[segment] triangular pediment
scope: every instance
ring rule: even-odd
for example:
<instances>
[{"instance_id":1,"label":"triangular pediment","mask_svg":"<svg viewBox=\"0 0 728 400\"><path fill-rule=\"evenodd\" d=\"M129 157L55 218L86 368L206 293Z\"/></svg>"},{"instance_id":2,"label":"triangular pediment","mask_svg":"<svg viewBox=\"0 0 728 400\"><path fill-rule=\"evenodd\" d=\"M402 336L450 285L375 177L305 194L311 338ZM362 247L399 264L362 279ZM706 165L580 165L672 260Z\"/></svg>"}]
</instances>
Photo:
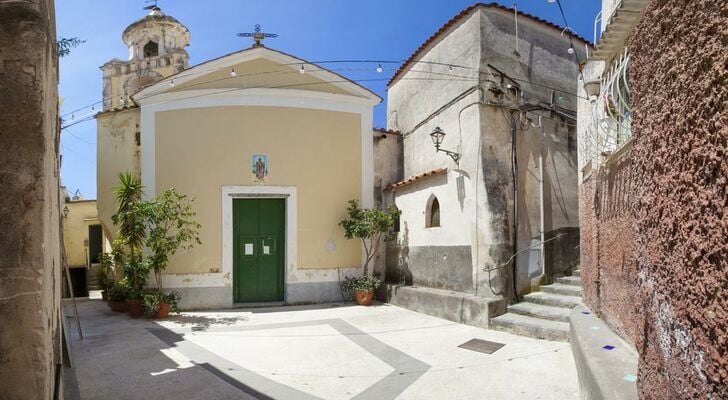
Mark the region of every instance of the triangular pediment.
<instances>
[{"instance_id":1,"label":"triangular pediment","mask_svg":"<svg viewBox=\"0 0 728 400\"><path fill-rule=\"evenodd\" d=\"M228 89L232 92L239 90L265 88L274 89L290 89L329 93L357 97L368 100L375 104L381 102L381 98L371 91L356 83L333 72L319 66L281 52L263 47L256 47L229 54L203 63L166 78L140 91L132 96L135 101L142 103L146 100L164 93L205 90L216 90L223 91ZM304 73L299 72L303 65Z\"/></svg>"}]
</instances>

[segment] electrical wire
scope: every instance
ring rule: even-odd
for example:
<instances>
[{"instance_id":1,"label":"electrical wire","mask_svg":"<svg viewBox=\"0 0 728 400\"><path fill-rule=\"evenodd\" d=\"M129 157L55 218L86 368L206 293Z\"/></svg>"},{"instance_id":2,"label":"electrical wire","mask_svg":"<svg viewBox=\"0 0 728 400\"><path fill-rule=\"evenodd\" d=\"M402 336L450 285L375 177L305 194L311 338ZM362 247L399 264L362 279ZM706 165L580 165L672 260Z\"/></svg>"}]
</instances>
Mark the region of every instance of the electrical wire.
<instances>
[{"instance_id":1,"label":"electrical wire","mask_svg":"<svg viewBox=\"0 0 728 400\"><path fill-rule=\"evenodd\" d=\"M362 63L395 64L401 63L403 61L381 60L327 60L323 61L280 64L285 66L298 65L307 65L345 63ZM413 64L419 64L445 66L451 71L456 68L477 73L479 75L487 75L495 77L499 77L502 75L488 72L475 68L451 63L446 63L423 61L412 61ZM231 79L235 79L261 75L281 73L299 73L299 70L293 70L287 69L283 70L281 69L270 71L264 71L240 75L201 82L186 87L206 84ZM528 83L528 84L553 90L557 92L585 99L577 94L568 92L548 85L542 84L525 79L508 77L515 81ZM219 67L177 75L172 75L161 80L159 82L170 80L178 79L202 73L214 72L227 69L229 67ZM451 73L410 69L406 72L413 73L422 73L454 77L458 78L476 80L481 76L473 77ZM91 108L104 103L107 100L112 100L115 96L109 96L100 100L64 113L60 117L66 117L80 111ZM328 69L320 67L317 69L309 70L305 72L336 71L376 71L371 68L344 68ZM347 79L347 81L358 83L367 81L368 80ZM383 78L378 81L390 80L391 78ZM398 69L392 68L385 69L393 71ZM570 43L572 43L571 34L569 34ZM400 78L400 80L408 80L408 78Z\"/></svg>"}]
</instances>

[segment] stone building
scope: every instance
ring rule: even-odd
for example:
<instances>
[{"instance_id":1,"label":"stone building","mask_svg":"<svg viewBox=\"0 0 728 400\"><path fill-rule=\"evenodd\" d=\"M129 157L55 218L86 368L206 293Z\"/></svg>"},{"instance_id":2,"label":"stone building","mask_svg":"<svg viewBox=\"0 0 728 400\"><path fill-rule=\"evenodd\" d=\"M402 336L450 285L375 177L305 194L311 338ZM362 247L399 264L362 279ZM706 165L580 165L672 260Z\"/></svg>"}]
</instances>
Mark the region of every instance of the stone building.
<instances>
[{"instance_id":1,"label":"stone building","mask_svg":"<svg viewBox=\"0 0 728 400\"><path fill-rule=\"evenodd\" d=\"M580 245L585 304L596 314L639 355L638 378L634 393L645 399L728 398L728 345L724 339L728 333L728 246L725 219L728 168L726 135L727 99L725 45L725 27L728 22L728 3L704 0L680 2L640 0L602 0L595 47L586 64L578 88L585 99L578 103L580 216L582 233ZM597 390L610 390L624 383L619 380L605 381ZM601 372L580 368L581 381Z\"/></svg>"},{"instance_id":2,"label":"stone building","mask_svg":"<svg viewBox=\"0 0 728 400\"><path fill-rule=\"evenodd\" d=\"M563 28L538 18L495 4L475 4L456 15L420 46L395 73L388 87L388 128L401 132L403 147L403 180L385 188L385 198L402 209L398 238L387 247L387 279L416 287L399 287L390 294L394 303L459 321L485 326L519 295L535 291L577 267L579 234L575 130L577 57L583 57L586 41L573 35L573 46ZM445 133L437 152L432 133ZM568 324L558 326L561 335L567 335Z\"/></svg>"},{"instance_id":3,"label":"stone building","mask_svg":"<svg viewBox=\"0 0 728 400\"><path fill-rule=\"evenodd\" d=\"M88 290L100 289L97 285L96 277L99 267L99 254L110 250L110 246L97 217L97 207L96 200L82 198L78 192L72 196L67 193L66 188L62 186L61 191L63 195L62 211L62 226L64 255L70 274L75 295L81 297L88 295Z\"/></svg>"},{"instance_id":4,"label":"stone building","mask_svg":"<svg viewBox=\"0 0 728 400\"><path fill-rule=\"evenodd\" d=\"M9 400L63 398L62 353L61 281L61 259L59 169L58 67L54 5L52 0L0 1L0 136L0 180L4 193L0 200L0 339L0 398Z\"/></svg>"},{"instance_id":5,"label":"stone building","mask_svg":"<svg viewBox=\"0 0 728 400\"><path fill-rule=\"evenodd\" d=\"M372 108L382 100L369 90L305 60L258 44L184 70L186 55L181 48L188 43L189 33L175 20L154 9L150 15L128 27L123 36L130 48L130 64L121 69L127 77L110 77L111 103L98 117L98 194L99 221L113 234L112 216L115 206L111 190L120 171L131 170L140 175L148 197L173 187L193 198L202 244L172 257L163 279L164 288L179 290L182 308L232 307L234 303L265 302L303 303L341 300L339 277L361 273L362 252L359 241L347 240L338 223L346 214L347 200L357 199L366 207L373 206L373 167ZM124 91L135 87L138 74L156 81L131 94L128 102L119 105L114 99ZM135 50L150 48L151 41L157 44L158 53ZM104 66L113 69L118 62Z\"/></svg>"}]
</instances>

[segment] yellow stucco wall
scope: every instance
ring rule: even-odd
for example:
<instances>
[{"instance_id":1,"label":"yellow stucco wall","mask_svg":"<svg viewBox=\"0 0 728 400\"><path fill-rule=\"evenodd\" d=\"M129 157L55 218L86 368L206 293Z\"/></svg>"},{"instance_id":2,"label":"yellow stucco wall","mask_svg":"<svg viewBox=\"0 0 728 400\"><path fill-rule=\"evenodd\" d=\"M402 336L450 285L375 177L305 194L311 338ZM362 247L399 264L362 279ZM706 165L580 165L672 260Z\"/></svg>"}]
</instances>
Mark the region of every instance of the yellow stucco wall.
<instances>
[{"instance_id":1,"label":"yellow stucco wall","mask_svg":"<svg viewBox=\"0 0 728 400\"><path fill-rule=\"evenodd\" d=\"M104 227L105 234L113 240L117 231L113 226L111 218L115 211L116 207L114 188L118 183L118 176L120 172L133 171L139 176L140 172L139 153L136 136L139 129L140 110L137 108L133 109L100 113L97 117L97 196L98 218Z\"/></svg>"},{"instance_id":2,"label":"yellow stucco wall","mask_svg":"<svg viewBox=\"0 0 728 400\"><path fill-rule=\"evenodd\" d=\"M361 261L361 250L359 241L345 239L338 221L345 216L348 199L361 198L361 123L359 114L294 108L231 106L167 111L156 113L156 141L155 160L157 192L172 187L194 198L198 221L202 224L201 235L202 245L172 258L167 273L191 273L218 272L221 268L222 203L221 188L228 185L253 185L251 159L253 154L267 154L269 159L269 174L265 185L291 185L297 187L297 231L298 268L330 268L359 266ZM330 239L335 243L335 250L326 247Z\"/></svg>"},{"instance_id":3,"label":"yellow stucco wall","mask_svg":"<svg viewBox=\"0 0 728 400\"><path fill-rule=\"evenodd\" d=\"M63 205L69 209L67 217L63 218L62 224L63 228L63 239L67 260L69 266L82 266L86 265L86 249L83 242L88 238L88 226L100 223L96 219L97 214L96 205L96 201L92 200L69 201Z\"/></svg>"},{"instance_id":4,"label":"yellow stucco wall","mask_svg":"<svg viewBox=\"0 0 728 400\"><path fill-rule=\"evenodd\" d=\"M226 68L203 75L188 82L178 84L171 91L210 89L243 88L256 88L260 87L273 88L290 88L350 95L352 94L330 83L325 82L315 77L310 73L299 74L300 65L283 65L263 58L247 61L230 68ZM307 63L308 72L320 69ZM237 77L231 77L230 73L233 68L236 73ZM206 68L202 64L199 68Z\"/></svg>"}]
</instances>

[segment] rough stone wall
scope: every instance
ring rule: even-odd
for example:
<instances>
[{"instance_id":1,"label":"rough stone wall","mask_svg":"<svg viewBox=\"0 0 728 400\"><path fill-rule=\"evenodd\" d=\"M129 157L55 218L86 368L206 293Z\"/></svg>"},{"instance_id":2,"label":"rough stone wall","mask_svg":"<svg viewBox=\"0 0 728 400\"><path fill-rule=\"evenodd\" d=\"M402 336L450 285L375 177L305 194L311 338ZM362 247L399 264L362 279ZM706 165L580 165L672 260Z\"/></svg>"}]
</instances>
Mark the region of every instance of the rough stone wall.
<instances>
[{"instance_id":1,"label":"rough stone wall","mask_svg":"<svg viewBox=\"0 0 728 400\"><path fill-rule=\"evenodd\" d=\"M637 281L634 250L634 207L633 182L629 147L596 171L583 182L580 189L581 247L582 281L585 303L616 332L630 342L635 343L641 333L641 309L636 305Z\"/></svg>"},{"instance_id":2,"label":"rough stone wall","mask_svg":"<svg viewBox=\"0 0 728 400\"><path fill-rule=\"evenodd\" d=\"M59 199L57 62L55 44L54 6L52 0L0 0L0 120L0 184L4 194L0 198L0 316L0 399L49 399L53 397L55 369L60 360L59 304L60 300L60 244Z\"/></svg>"},{"instance_id":3,"label":"rough stone wall","mask_svg":"<svg viewBox=\"0 0 728 400\"><path fill-rule=\"evenodd\" d=\"M633 113L635 192L639 201L636 211L636 236L639 282L639 295L646 317L643 340L637 343L640 357L638 390L644 399L693 398L728 399L728 197L726 193L728 182L728 13L728 2L711 0L653 0L647 7L632 36L630 73Z\"/></svg>"}]
</instances>

